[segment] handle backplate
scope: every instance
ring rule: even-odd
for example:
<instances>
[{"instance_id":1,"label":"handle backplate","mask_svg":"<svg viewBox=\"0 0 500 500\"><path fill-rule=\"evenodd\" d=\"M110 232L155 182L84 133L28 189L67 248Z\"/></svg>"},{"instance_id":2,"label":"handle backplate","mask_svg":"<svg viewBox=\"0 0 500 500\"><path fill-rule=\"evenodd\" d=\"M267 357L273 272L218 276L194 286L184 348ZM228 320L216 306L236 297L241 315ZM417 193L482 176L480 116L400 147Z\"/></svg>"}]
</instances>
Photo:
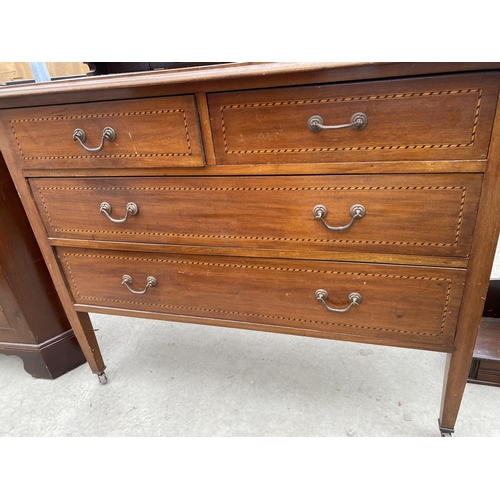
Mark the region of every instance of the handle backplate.
<instances>
[{"instance_id":1,"label":"handle backplate","mask_svg":"<svg viewBox=\"0 0 500 500\"><path fill-rule=\"evenodd\" d=\"M139 295L145 294L150 287L154 287L157 286L157 279L153 276L151 276L147 277L145 289L137 291L132 289L129 285L132 285L133 281L131 277L128 275L123 275L121 284L123 285L132 293Z\"/></svg>"},{"instance_id":2,"label":"handle backplate","mask_svg":"<svg viewBox=\"0 0 500 500\"><path fill-rule=\"evenodd\" d=\"M113 128L109 127L104 127L102 135L101 144L95 148L90 148L84 144L86 140L86 135L85 131L79 128L75 129L73 136L73 141L78 141L83 148L88 152L93 152L91 153L99 152L103 149L105 141L113 142L116 138L116 134Z\"/></svg>"},{"instance_id":3,"label":"handle backplate","mask_svg":"<svg viewBox=\"0 0 500 500\"><path fill-rule=\"evenodd\" d=\"M328 225L324 219L328 213L327 207L323 205L316 205L313 209L313 214L315 219L320 220L327 229L334 231L340 231L349 229L353 224L356 219L360 219L364 217L366 213L366 210L364 206L360 204L356 204L351 207L349 213L351 217L351 221L347 224L343 226L332 226Z\"/></svg>"},{"instance_id":4,"label":"handle backplate","mask_svg":"<svg viewBox=\"0 0 500 500\"><path fill-rule=\"evenodd\" d=\"M107 202L102 202L100 205L100 213L104 213L108 218L111 221L115 223L123 223L127 221L129 215L137 215L138 211L138 207L134 202L129 202L126 206L126 213L124 218L120 219L115 219L110 216L112 209L111 205Z\"/></svg>"},{"instance_id":5,"label":"handle backplate","mask_svg":"<svg viewBox=\"0 0 500 500\"><path fill-rule=\"evenodd\" d=\"M338 313L344 313L350 310L352 306L359 306L362 301L362 295L356 292L353 292L348 295L349 304L346 308L340 309L330 307L326 302L328 298L328 292L322 289L318 289L315 293L315 296L318 301L321 302L328 311Z\"/></svg>"},{"instance_id":6,"label":"handle backplate","mask_svg":"<svg viewBox=\"0 0 500 500\"><path fill-rule=\"evenodd\" d=\"M318 132L322 130L330 130L347 128L351 127L358 131L363 129L367 126L368 122L368 118L366 114L361 112L357 112L352 115L350 123L338 125L324 125L324 119L319 115L315 115L311 116L308 120L308 128L313 132Z\"/></svg>"}]
</instances>

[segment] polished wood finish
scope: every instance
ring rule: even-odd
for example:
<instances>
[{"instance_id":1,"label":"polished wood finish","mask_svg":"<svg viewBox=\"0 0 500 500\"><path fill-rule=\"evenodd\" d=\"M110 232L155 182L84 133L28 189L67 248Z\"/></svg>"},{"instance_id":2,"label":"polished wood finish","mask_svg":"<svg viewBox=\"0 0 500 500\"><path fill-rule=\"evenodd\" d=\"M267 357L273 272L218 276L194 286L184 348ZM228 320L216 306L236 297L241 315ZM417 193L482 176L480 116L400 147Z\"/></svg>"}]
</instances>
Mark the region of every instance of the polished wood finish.
<instances>
[{"instance_id":1,"label":"polished wood finish","mask_svg":"<svg viewBox=\"0 0 500 500\"><path fill-rule=\"evenodd\" d=\"M23 360L25 370L35 377L53 379L86 362L84 357L62 307L49 275L38 246L13 184L2 156L0 154L0 354L16 355Z\"/></svg>"},{"instance_id":2,"label":"polished wood finish","mask_svg":"<svg viewBox=\"0 0 500 500\"><path fill-rule=\"evenodd\" d=\"M400 173L404 174L415 173L484 173L486 166L486 160L479 160L475 161L457 161L449 162L443 161L373 162L317 163L287 164L245 165L245 175L282 175L286 171L286 175L341 174L367 174ZM242 175L242 166L228 165L221 166L207 163L203 170L196 168L159 167L155 168L141 168L139 172L140 176L198 176L202 173L208 176L233 176ZM71 169L56 168L46 169L34 169L24 170L25 178L38 177L79 177L96 176L96 168L84 168L76 167ZM105 168L98 168L99 176L110 177L123 175L119 169Z\"/></svg>"},{"instance_id":3,"label":"polished wood finish","mask_svg":"<svg viewBox=\"0 0 500 500\"><path fill-rule=\"evenodd\" d=\"M498 91L498 79L494 76L475 74L471 76L463 75L340 85L334 85L212 94L209 98L216 152L219 163L230 164L397 160L428 159L481 159L486 157ZM368 124L360 131L351 127L335 130L311 131L308 127L308 119L319 114L327 125L349 124L353 115L360 111L368 117Z\"/></svg>"},{"instance_id":4,"label":"polished wood finish","mask_svg":"<svg viewBox=\"0 0 500 500\"><path fill-rule=\"evenodd\" d=\"M201 68L188 68L179 70L156 71L140 74L122 74L106 77L80 78L58 82L43 83L13 88L2 89L1 104L2 109L65 103L105 101L112 99L128 99L191 93L204 93L208 89L218 91L294 86L406 77L418 75L429 75L490 70L500 70L500 62L438 63L357 62L353 63L310 62L272 63L233 63Z\"/></svg>"},{"instance_id":5,"label":"polished wood finish","mask_svg":"<svg viewBox=\"0 0 500 500\"><path fill-rule=\"evenodd\" d=\"M468 259L463 257L452 258L446 257L407 255L392 253L377 253L334 251L273 250L256 248L214 247L205 246L134 243L120 243L120 248L124 250L159 253L159 251L166 254L175 253L182 253L188 255L216 255L258 257L266 256L272 258L293 258L347 262L376 263L427 266L450 267L463 269L467 267ZM62 247L73 247L77 245L83 248L108 249L112 250L116 248L116 242L109 242L101 240L75 240L54 238L49 240L51 245Z\"/></svg>"},{"instance_id":6,"label":"polished wood finish","mask_svg":"<svg viewBox=\"0 0 500 500\"><path fill-rule=\"evenodd\" d=\"M317 251L380 252L389 248L391 253L467 257L470 248L481 184L479 175L349 176L249 177L88 178L69 179L39 178L30 180L30 185L49 238L61 238L146 243L187 244L210 246L260 249ZM331 231L313 216L313 208L320 203L330 210L324 220L332 226L341 226L350 222L350 207L361 203L366 209L366 215L346 231ZM120 219L125 216L127 203L134 202L140 211L123 223L114 223L98 211L103 201L113 206L111 216Z\"/></svg>"},{"instance_id":7,"label":"polished wood finish","mask_svg":"<svg viewBox=\"0 0 500 500\"><path fill-rule=\"evenodd\" d=\"M195 101L193 95L163 98L112 102L104 104L93 104L31 108L14 112L12 116L5 115L17 145L18 165L22 168L53 168L59 165L65 167L130 167L134 169L155 166L203 166L204 162ZM81 128L86 134L85 146L96 149L100 144L105 127L110 127L116 132L116 138L113 142L105 141L101 152L87 152L78 141L73 140L74 131Z\"/></svg>"},{"instance_id":8,"label":"polished wood finish","mask_svg":"<svg viewBox=\"0 0 500 500\"><path fill-rule=\"evenodd\" d=\"M447 64L431 63L273 64L231 64L208 68L100 78L24 87L0 95L0 145L62 302L92 370L100 374L105 367L87 313L96 312L166 319L449 352L440 423L442 428L453 430L470 364L499 226L500 113L496 109L500 79L500 64L469 63ZM195 103L190 128L201 133L198 168L185 168L187 164L133 157L133 149L122 158L49 158L41 143L36 161L24 159L11 123L46 116L49 105L55 109L78 107L80 116L95 115L97 108L109 109L120 102L140 107L157 100L183 97ZM307 120L310 113L325 114L326 125L343 123L361 102L367 107L370 123L364 130L308 131ZM344 225L352 203L363 203L368 213L345 232L331 232L312 216L314 204L327 205L329 225ZM327 311L313 294L319 287L329 291L328 305L342 309L354 287L362 290L363 302L344 313ZM115 217L123 218L126 202L137 202L140 212L119 226L98 212L101 201L111 203ZM159 282L142 296L129 292L122 283L125 273L133 277L133 290L140 291L154 274ZM158 134L158 123L145 123L144 137ZM62 149L74 147L69 137L65 139Z\"/></svg>"},{"instance_id":9,"label":"polished wood finish","mask_svg":"<svg viewBox=\"0 0 500 500\"><path fill-rule=\"evenodd\" d=\"M363 337L368 342L372 337L383 336L389 344L391 339L408 342L408 347L414 342L452 346L462 291L464 271L430 268L394 267L381 265L311 262L288 260L250 259L215 257L187 257L183 255L144 254L137 252L99 251L66 248L57 250L62 269L70 286L75 305L92 305L152 312L156 315L181 314L194 318L201 316L220 320L283 326L302 335L305 330L326 338ZM348 296L354 291L362 295L362 303L345 313L332 313L316 300L315 293L318 289L325 289L329 295L327 302L331 307L344 308L349 305ZM154 276L158 283L142 295L134 295L121 283L124 274L133 278L132 290L140 291L145 288L148 276Z\"/></svg>"},{"instance_id":10,"label":"polished wood finish","mask_svg":"<svg viewBox=\"0 0 500 500\"><path fill-rule=\"evenodd\" d=\"M500 231L500 101L497 106L496 119L493 131L487 168L485 174L476 227L471 252L464 292L464 296L456 332L455 343L456 351L448 355L446 365L441 410L439 421L443 428L453 429L455 424L466 383L472 358L483 310L496 248L498 243Z\"/></svg>"}]
</instances>

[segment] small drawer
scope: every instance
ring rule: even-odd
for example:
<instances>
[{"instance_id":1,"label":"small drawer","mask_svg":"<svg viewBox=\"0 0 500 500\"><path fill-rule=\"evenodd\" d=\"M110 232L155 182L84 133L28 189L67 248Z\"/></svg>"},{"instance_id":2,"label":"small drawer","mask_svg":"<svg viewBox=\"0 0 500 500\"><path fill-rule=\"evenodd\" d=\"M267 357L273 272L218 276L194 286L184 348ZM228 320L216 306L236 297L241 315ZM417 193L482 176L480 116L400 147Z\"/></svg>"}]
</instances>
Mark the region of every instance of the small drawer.
<instances>
[{"instance_id":1,"label":"small drawer","mask_svg":"<svg viewBox=\"0 0 500 500\"><path fill-rule=\"evenodd\" d=\"M57 248L58 257L76 305L140 311L186 317L224 320L249 325L264 325L280 327L291 333L332 338L341 335L398 342L417 342L447 346L452 345L466 271L453 269L272 259L198 256Z\"/></svg>"},{"instance_id":2,"label":"small drawer","mask_svg":"<svg viewBox=\"0 0 500 500\"><path fill-rule=\"evenodd\" d=\"M210 113L218 162L224 164L317 163L431 159L436 160L465 159L485 159L487 155L498 90L498 76L485 73L472 75L462 74L458 75L332 85L310 86L213 94L209 96ZM318 129L320 123L329 127L345 126L346 128Z\"/></svg>"},{"instance_id":3,"label":"small drawer","mask_svg":"<svg viewBox=\"0 0 500 500\"><path fill-rule=\"evenodd\" d=\"M44 107L2 112L9 121L13 139L20 156L20 165L24 168L77 168L130 167L134 168L182 166L189 167L199 167L204 165L204 160L196 104L193 96L184 96Z\"/></svg>"},{"instance_id":4,"label":"small drawer","mask_svg":"<svg viewBox=\"0 0 500 500\"><path fill-rule=\"evenodd\" d=\"M194 245L287 251L327 251L371 252L439 256L467 256L470 248L482 178L480 174L427 174L423 175L407 175L231 177L107 178L30 178L31 189L50 238Z\"/></svg>"}]
</instances>

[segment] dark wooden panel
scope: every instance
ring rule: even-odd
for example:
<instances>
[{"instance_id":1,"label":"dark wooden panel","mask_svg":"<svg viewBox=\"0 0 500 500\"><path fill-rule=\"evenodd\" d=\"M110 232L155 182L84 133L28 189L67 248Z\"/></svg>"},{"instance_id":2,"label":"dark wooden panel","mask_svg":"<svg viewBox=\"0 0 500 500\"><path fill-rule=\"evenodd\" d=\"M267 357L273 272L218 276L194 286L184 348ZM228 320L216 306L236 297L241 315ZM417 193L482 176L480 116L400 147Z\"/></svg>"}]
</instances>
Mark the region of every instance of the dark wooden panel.
<instances>
[{"instance_id":1,"label":"dark wooden panel","mask_svg":"<svg viewBox=\"0 0 500 500\"><path fill-rule=\"evenodd\" d=\"M500 318L483 317L481 321L474 351L474 358L492 360L500 362Z\"/></svg>"},{"instance_id":2,"label":"dark wooden panel","mask_svg":"<svg viewBox=\"0 0 500 500\"><path fill-rule=\"evenodd\" d=\"M483 313L483 317L500 318L500 278L490 279L488 290L484 306Z\"/></svg>"},{"instance_id":3,"label":"dark wooden panel","mask_svg":"<svg viewBox=\"0 0 500 500\"><path fill-rule=\"evenodd\" d=\"M3 306L4 312L16 333L10 341L38 343L45 341L62 332L69 330L70 326L54 287L18 195L7 170L3 157L0 154L0 283L5 295Z\"/></svg>"},{"instance_id":4,"label":"dark wooden panel","mask_svg":"<svg viewBox=\"0 0 500 500\"><path fill-rule=\"evenodd\" d=\"M35 377L55 378L84 363L85 359L72 331L59 299L15 188L0 153L0 353L19 356L23 359L25 370Z\"/></svg>"},{"instance_id":5,"label":"dark wooden panel","mask_svg":"<svg viewBox=\"0 0 500 500\"><path fill-rule=\"evenodd\" d=\"M12 326L10 324L7 317L6 316L2 305L0 305L0 338L1 340L3 332L1 330L12 330Z\"/></svg>"},{"instance_id":6,"label":"dark wooden panel","mask_svg":"<svg viewBox=\"0 0 500 500\"><path fill-rule=\"evenodd\" d=\"M479 360L477 374L473 382L485 385L489 385L500 386L500 361L495 361Z\"/></svg>"},{"instance_id":7,"label":"dark wooden panel","mask_svg":"<svg viewBox=\"0 0 500 500\"><path fill-rule=\"evenodd\" d=\"M7 355L14 355L22 359L25 371L36 378L55 379L62 375L86 362L84 355L72 330L70 330L54 337L43 343L35 345L16 342L4 342L0 341L0 354Z\"/></svg>"}]
</instances>

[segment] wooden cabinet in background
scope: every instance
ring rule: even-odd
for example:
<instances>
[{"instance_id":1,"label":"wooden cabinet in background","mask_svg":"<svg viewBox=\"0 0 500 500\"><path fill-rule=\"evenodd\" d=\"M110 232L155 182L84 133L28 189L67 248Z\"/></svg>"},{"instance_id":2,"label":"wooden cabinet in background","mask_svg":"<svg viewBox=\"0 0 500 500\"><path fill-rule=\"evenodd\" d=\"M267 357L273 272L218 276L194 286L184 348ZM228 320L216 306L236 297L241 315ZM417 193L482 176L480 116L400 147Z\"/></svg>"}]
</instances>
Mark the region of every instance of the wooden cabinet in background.
<instances>
[{"instance_id":1,"label":"wooden cabinet in background","mask_svg":"<svg viewBox=\"0 0 500 500\"><path fill-rule=\"evenodd\" d=\"M0 154L0 354L15 355L23 360L25 370L34 377L54 379L85 362L85 358L76 339L54 287L45 263L3 159Z\"/></svg>"},{"instance_id":2,"label":"wooden cabinet in background","mask_svg":"<svg viewBox=\"0 0 500 500\"><path fill-rule=\"evenodd\" d=\"M469 376L468 382L473 383L496 386L500 387L500 279L491 279L490 284L480 325Z\"/></svg>"}]
</instances>

